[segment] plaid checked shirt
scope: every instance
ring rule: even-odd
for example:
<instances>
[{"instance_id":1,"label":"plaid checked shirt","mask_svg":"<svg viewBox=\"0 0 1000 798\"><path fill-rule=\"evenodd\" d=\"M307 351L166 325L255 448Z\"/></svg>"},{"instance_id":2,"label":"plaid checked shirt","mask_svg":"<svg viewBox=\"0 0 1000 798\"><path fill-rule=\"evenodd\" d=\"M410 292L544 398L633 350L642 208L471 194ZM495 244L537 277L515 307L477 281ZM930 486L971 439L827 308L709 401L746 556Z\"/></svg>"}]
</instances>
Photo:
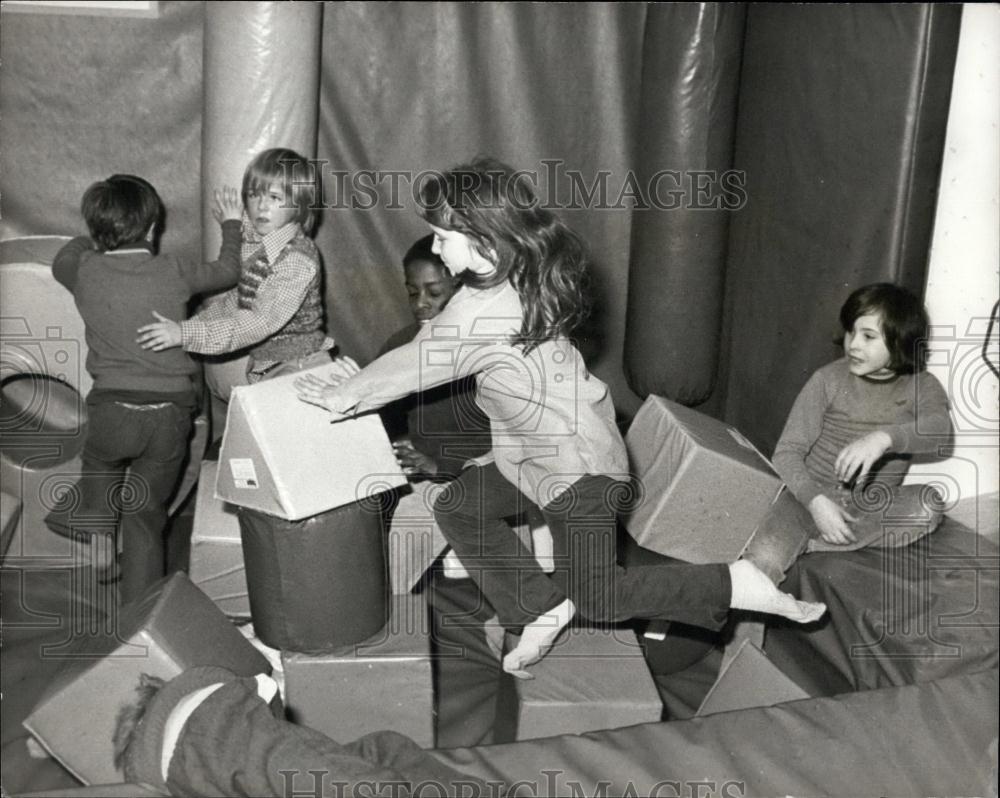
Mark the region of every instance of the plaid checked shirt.
<instances>
[{"instance_id":1,"label":"plaid checked shirt","mask_svg":"<svg viewBox=\"0 0 1000 798\"><path fill-rule=\"evenodd\" d=\"M286 325L302 304L309 285L319 269L317 261L298 251L283 251L296 236L304 235L298 222L290 223L262 238L255 231L244 212L241 254L242 264L252 263L262 248L269 263L277 264L273 273L260 284L252 308L239 308L237 288L230 289L219 299L188 320L181 322L182 345L185 350L205 354L229 353L254 345L272 336ZM321 349L333 349L334 339L327 337ZM266 367L269 363L257 362L256 367Z\"/></svg>"}]
</instances>

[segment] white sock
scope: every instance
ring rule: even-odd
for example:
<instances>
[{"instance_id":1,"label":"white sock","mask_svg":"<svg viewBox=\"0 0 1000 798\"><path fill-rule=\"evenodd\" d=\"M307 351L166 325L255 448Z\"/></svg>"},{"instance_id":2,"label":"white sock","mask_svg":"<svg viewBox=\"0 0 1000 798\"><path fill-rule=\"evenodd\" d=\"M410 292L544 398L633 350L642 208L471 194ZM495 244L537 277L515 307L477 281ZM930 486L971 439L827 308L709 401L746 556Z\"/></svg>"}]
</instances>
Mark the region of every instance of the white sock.
<instances>
[{"instance_id":1,"label":"white sock","mask_svg":"<svg viewBox=\"0 0 1000 798\"><path fill-rule=\"evenodd\" d=\"M524 627L520 640L513 650L504 657L502 669L521 679L534 678L524 669L541 660L548 652L561 632L569 623L575 614L575 606L569 598Z\"/></svg>"},{"instance_id":2,"label":"white sock","mask_svg":"<svg viewBox=\"0 0 1000 798\"><path fill-rule=\"evenodd\" d=\"M824 603L800 601L790 594L780 591L773 583L758 567L748 560L740 560L729 565L732 587L731 608L748 610L777 615L802 623L808 623L819 619L827 609Z\"/></svg>"}]
</instances>

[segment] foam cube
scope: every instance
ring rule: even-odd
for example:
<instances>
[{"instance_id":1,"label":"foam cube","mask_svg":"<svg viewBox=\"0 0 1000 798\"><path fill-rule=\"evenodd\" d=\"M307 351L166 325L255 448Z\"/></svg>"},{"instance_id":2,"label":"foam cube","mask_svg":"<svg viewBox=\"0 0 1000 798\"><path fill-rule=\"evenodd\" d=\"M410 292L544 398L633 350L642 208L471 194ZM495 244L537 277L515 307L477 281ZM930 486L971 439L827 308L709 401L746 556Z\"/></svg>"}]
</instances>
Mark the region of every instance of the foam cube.
<instances>
[{"instance_id":1,"label":"foam cube","mask_svg":"<svg viewBox=\"0 0 1000 798\"><path fill-rule=\"evenodd\" d=\"M228 617L244 619L251 616L238 515L234 506L215 497L214 492L218 467L217 461L202 461L199 477L190 546L190 556L188 572L191 581L210 597Z\"/></svg>"},{"instance_id":2,"label":"foam cube","mask_svg":"<svg viewBox=\"0 0 1000 798\"><path fill-rule=\"evenodd\" d=\"M190 667L206 665L225 667L242 676L271 672L268 663L206 595L182 573L175 573L152 586L140 599L122 609L117 619L112 608L108 626L98 634L81 635L46 654L66 658L66 665L23 724L53 756L85 784L110 784L122 781L122 774L113 761L112 737L120 707L133 701L142 672L169 680Z\"/></svg>"},{"instance_id":3,"label":"foam cube","mask_svg":"<svg viewBox=\"0 0 1000 798\"><path fill-rule=\"evenodd\" d=\"M789 701L812 697L769 660L765 653L749 640L744 640L731 660L724 666L715 683L703 700L696 714L702 716L723 712L759 707L771 706Z\"/></svg>"},{"instance_id":4,"label":"foam cube","mask_svg":"<svg viewBox=\"0 0 1000 798\"><path fill-rule=\"evenodd\" d=\"M245 386L233 387L221 450L216 486L216 498L288 520L298 520L373 496L406 483L378 414L373 413L333 423L330 412L299 400L293 382L307 373L323 379L329 375L329 365Z\"/></svg>"},{"instance_id":5,"label":"foam cube","mask_svg":"<svg viewBox=\"0 0 1000 798\"><path fill-rule=\"evenodd\" d=\"M531 668L533 680L516 680L519 706L516 739L525 740L564 734L577 734L595 730L616 728L661 720L662 703L635 634L631 629L614 627L570 627L543 660Z\"/></svg>"},{"instance_id":6,"label":"foam cube","mask_svg":"<svg viewBox=\"0 0 1000 798\"><path fill-rule=\"evenodd\" d=\"M716 419L652 394L637 413L625 437L632 468L642 487L642 500L624 520L628 532L642 546L678 559L695 563L733 562L740 557L758 527L770 513L784 514L790 509L785 502L776 504L784 486L766 458L735 429Z\"/></svg>"},{"instance_id":7,"label":"foam cube","mask_svg":"<svg viewBox=\"0 0 1000 798\"><path fill-rule=\"evenodd\" d=\"M364 642L342 651L319 655L283 652L282 659L285 682L285 701L292 720L317 730L342 743L349 742L367 733L385 729L405 734L424 747L433 746L433 697L428 610L423 594L394 595L388 625Z\"/></svg>"}]
</instances>

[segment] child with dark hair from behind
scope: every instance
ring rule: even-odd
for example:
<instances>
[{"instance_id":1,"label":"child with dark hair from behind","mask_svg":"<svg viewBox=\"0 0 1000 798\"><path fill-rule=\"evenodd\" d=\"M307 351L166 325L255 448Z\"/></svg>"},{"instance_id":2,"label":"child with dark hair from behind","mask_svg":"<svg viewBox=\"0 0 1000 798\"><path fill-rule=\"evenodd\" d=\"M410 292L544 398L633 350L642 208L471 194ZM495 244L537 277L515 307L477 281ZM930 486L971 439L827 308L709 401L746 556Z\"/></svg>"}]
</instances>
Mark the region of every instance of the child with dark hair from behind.
<instances>
[{"instance_id":1,"label":"child with dark hair from behind","mask_svg":"<svg viewBox=\"0 0 1000 798\"><path fill-rule=\"evenodd\" d=\"M344 746L315 730L285 720L278 685L270 676L243 677L218 666L193 667L168 681L142 674L136 702L121 708L113 737L116 764L129 783L145 785L172 796L250 796L262 798L292 795L339 796L361 794L490 796L486 783L453 770L404 735L388 731L372 732Z\"/></svg>"},{"instance_id":2,"label":"child with dark hair from behind","mask_svg":"<svg viewBox=\"0 0 1000 798\"><path fill-rule=\"evenodd\" d=\"M435 387L392 403L382 409L381 414L401 468L411 480L430 479L445 481L455 478L470 459L486 454L491 448L489 420L475 402L475 379L468 377L458 381ZM461 285L461 279L450 273L439 256L432 251L433 237L433 233L416 241L403 256L403 268L409 304L415 321L390 337L380 354L410 342L422 328L438 315Z\"/></svg>"},{"instance_id":3,"label":"child with dark hair from behind","mask_svg":"<svg viewBox=\"0 0 1000 798\"><path fill-rule=\"evenodd\" d=\"M247 210L243 218L242 266L238 286L191 318L177 322L162 312L151 313L158 321L138 327L138 342L145 348L156 352L178 346L189 352L211 355L248 351L247 381L251 383L329 363L334 341L324 331L320 257L311 235L317 221L316 211L323 197L319 170L303 156L285 147L262 151L250 163L244 172L241 195Z\"/></svg>"},{"instance_id":4,"label":"child with dark hair from behind","mask_svg":"<svg viewBox=\"0 0 1000 798\"><path fill-rule=\"evenodd\" d=\"M95 382L87 397L88 419L82 458L82 476L76 489L66 493L44 520L57 535L90 541L94 566L108 580L115 578L116 535L120 519L122 600L129 601L165 575L165 538L168 500L175 488L186 454L196 404L199 367L184 351L149 352L135 342L135 327L157 307L182 316L192 295L232 286L238 278L241 204L235 191L216 193L215 218L222 224L223 241L218 262L208 264L157 253L156 246L166 211L153 185L134 175L117 174L89 186L82 199L82 213L90 235L75 238L60 250L53 262L53 276L71 292L83 321L88 349L86 367Z\"/></svg>"},{"instance_id":5,"label":"child with dark hair from behind","mask_svg":"<svg viewBox=\"0 0 1000 798\"><path fill-rule=\"evenodd\" d=\"M901 486L914 454L940 455L953 435L947 395L937 379L925 370L929 319L921 301L908 289L886 282L857 288L846 300L838 316L843 330L844 357L817 370L802 389L791 410L772 459L776 470L810 518L801 527L760 530L744 554L778 584L797 557L805 551L847 551L867 547L904 546L933 531L941 521L941 498L927 485Z\"/></svg>"}]
</instances>

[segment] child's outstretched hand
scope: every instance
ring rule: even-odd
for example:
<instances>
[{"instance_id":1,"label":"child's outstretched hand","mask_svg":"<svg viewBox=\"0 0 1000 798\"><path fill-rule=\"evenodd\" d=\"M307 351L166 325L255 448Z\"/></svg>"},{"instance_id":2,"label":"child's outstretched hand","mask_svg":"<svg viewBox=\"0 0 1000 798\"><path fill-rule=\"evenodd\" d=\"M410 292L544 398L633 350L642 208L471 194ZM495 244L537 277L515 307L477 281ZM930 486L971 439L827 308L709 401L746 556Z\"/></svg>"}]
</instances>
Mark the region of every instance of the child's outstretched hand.
<instances>
[{"instance_id":1,"label":"child's outstretched hand","mask_svg":"<svg viewBox=\"0 0 1000 798\"><path fill-rule=\"evenodd\" d=\"M808 508L823 540L829 544L840 545L846 545L856 542L856 537L849 524L856 522L856 518L852 516L842 507L825 495L819 494L810 501Z\"/></svg>"},{"instance_id":2,"label":"child's outstretched hand","mask_svg":"<svg viewBox=\"0 0 1000 798\"><path fill-rule=\"evenodd\" d=\"M423 453L416 449L410 441L399 441L392 444L393 450L398 463L406 476L419 478L435 476L438 471L438 465L434 458Z\"/></svg>"},{"instance_id":3,"label":"child's outstretched hand","mask_svg":"<svg viewBox=\"0 0 1000 798\"><path fill-rule=\"evenodd\" d=\"M360 372L360 368L352 358L344 356L339 356L333 360L334 372L331 373L331 377L339 377L337 384Z\"/></svg>"},{"instance_id":4,"label":"child's outstretched hand","mask_svg":"<svg viewBox=\"0 0 1000 798\"><path fill-rule=\"evenodd\" d=\"M334 399L338 386L348 378L334 372L328 380L322 380L314 374L304 374L296 378L293 383L299 399L304 402L315 405L327 410L337 416L346 415L337 410L334 404Z\"/></svg>"},{"instance_id":5,"label":"child's outstretched hand","mask_svg":"<svg viewBox=\"0 0 1000 798\"><path fill-rule=\"evenodd\" d=\"M889 449L892 443L891 437L884 431L878 430L867 434L845 446L840 452L835 462L835 468L838 479L842 482L850 482L855 476L858 481L862 481L872 467Z\"/></svg>"},{"instance_id":6,"label":"child's outstretched hand","mask_svg":"<svg viewBox=\"0 0 1000 798\"><path fill-rule=\"evenodd\" d=\"M214 206L212 210L213 216L219 224L229 220L242 220L243 207L240 192L235 188L225 185L222 190L216 189L214 193Z\"/></svg>"},{"instance_id":7,"label":"child's outstretched hand","mask_svg":"<svg viewBox=\"0 0 1000 798\"><path fill-rule=\"evenodd\" d=\"M152 312L157 322L138 328L138 336L136 340L143 349L158 351L180 346L182 342L182 338L180 324L165 317L154 311Z\"/></svg>"}]
</instances>

